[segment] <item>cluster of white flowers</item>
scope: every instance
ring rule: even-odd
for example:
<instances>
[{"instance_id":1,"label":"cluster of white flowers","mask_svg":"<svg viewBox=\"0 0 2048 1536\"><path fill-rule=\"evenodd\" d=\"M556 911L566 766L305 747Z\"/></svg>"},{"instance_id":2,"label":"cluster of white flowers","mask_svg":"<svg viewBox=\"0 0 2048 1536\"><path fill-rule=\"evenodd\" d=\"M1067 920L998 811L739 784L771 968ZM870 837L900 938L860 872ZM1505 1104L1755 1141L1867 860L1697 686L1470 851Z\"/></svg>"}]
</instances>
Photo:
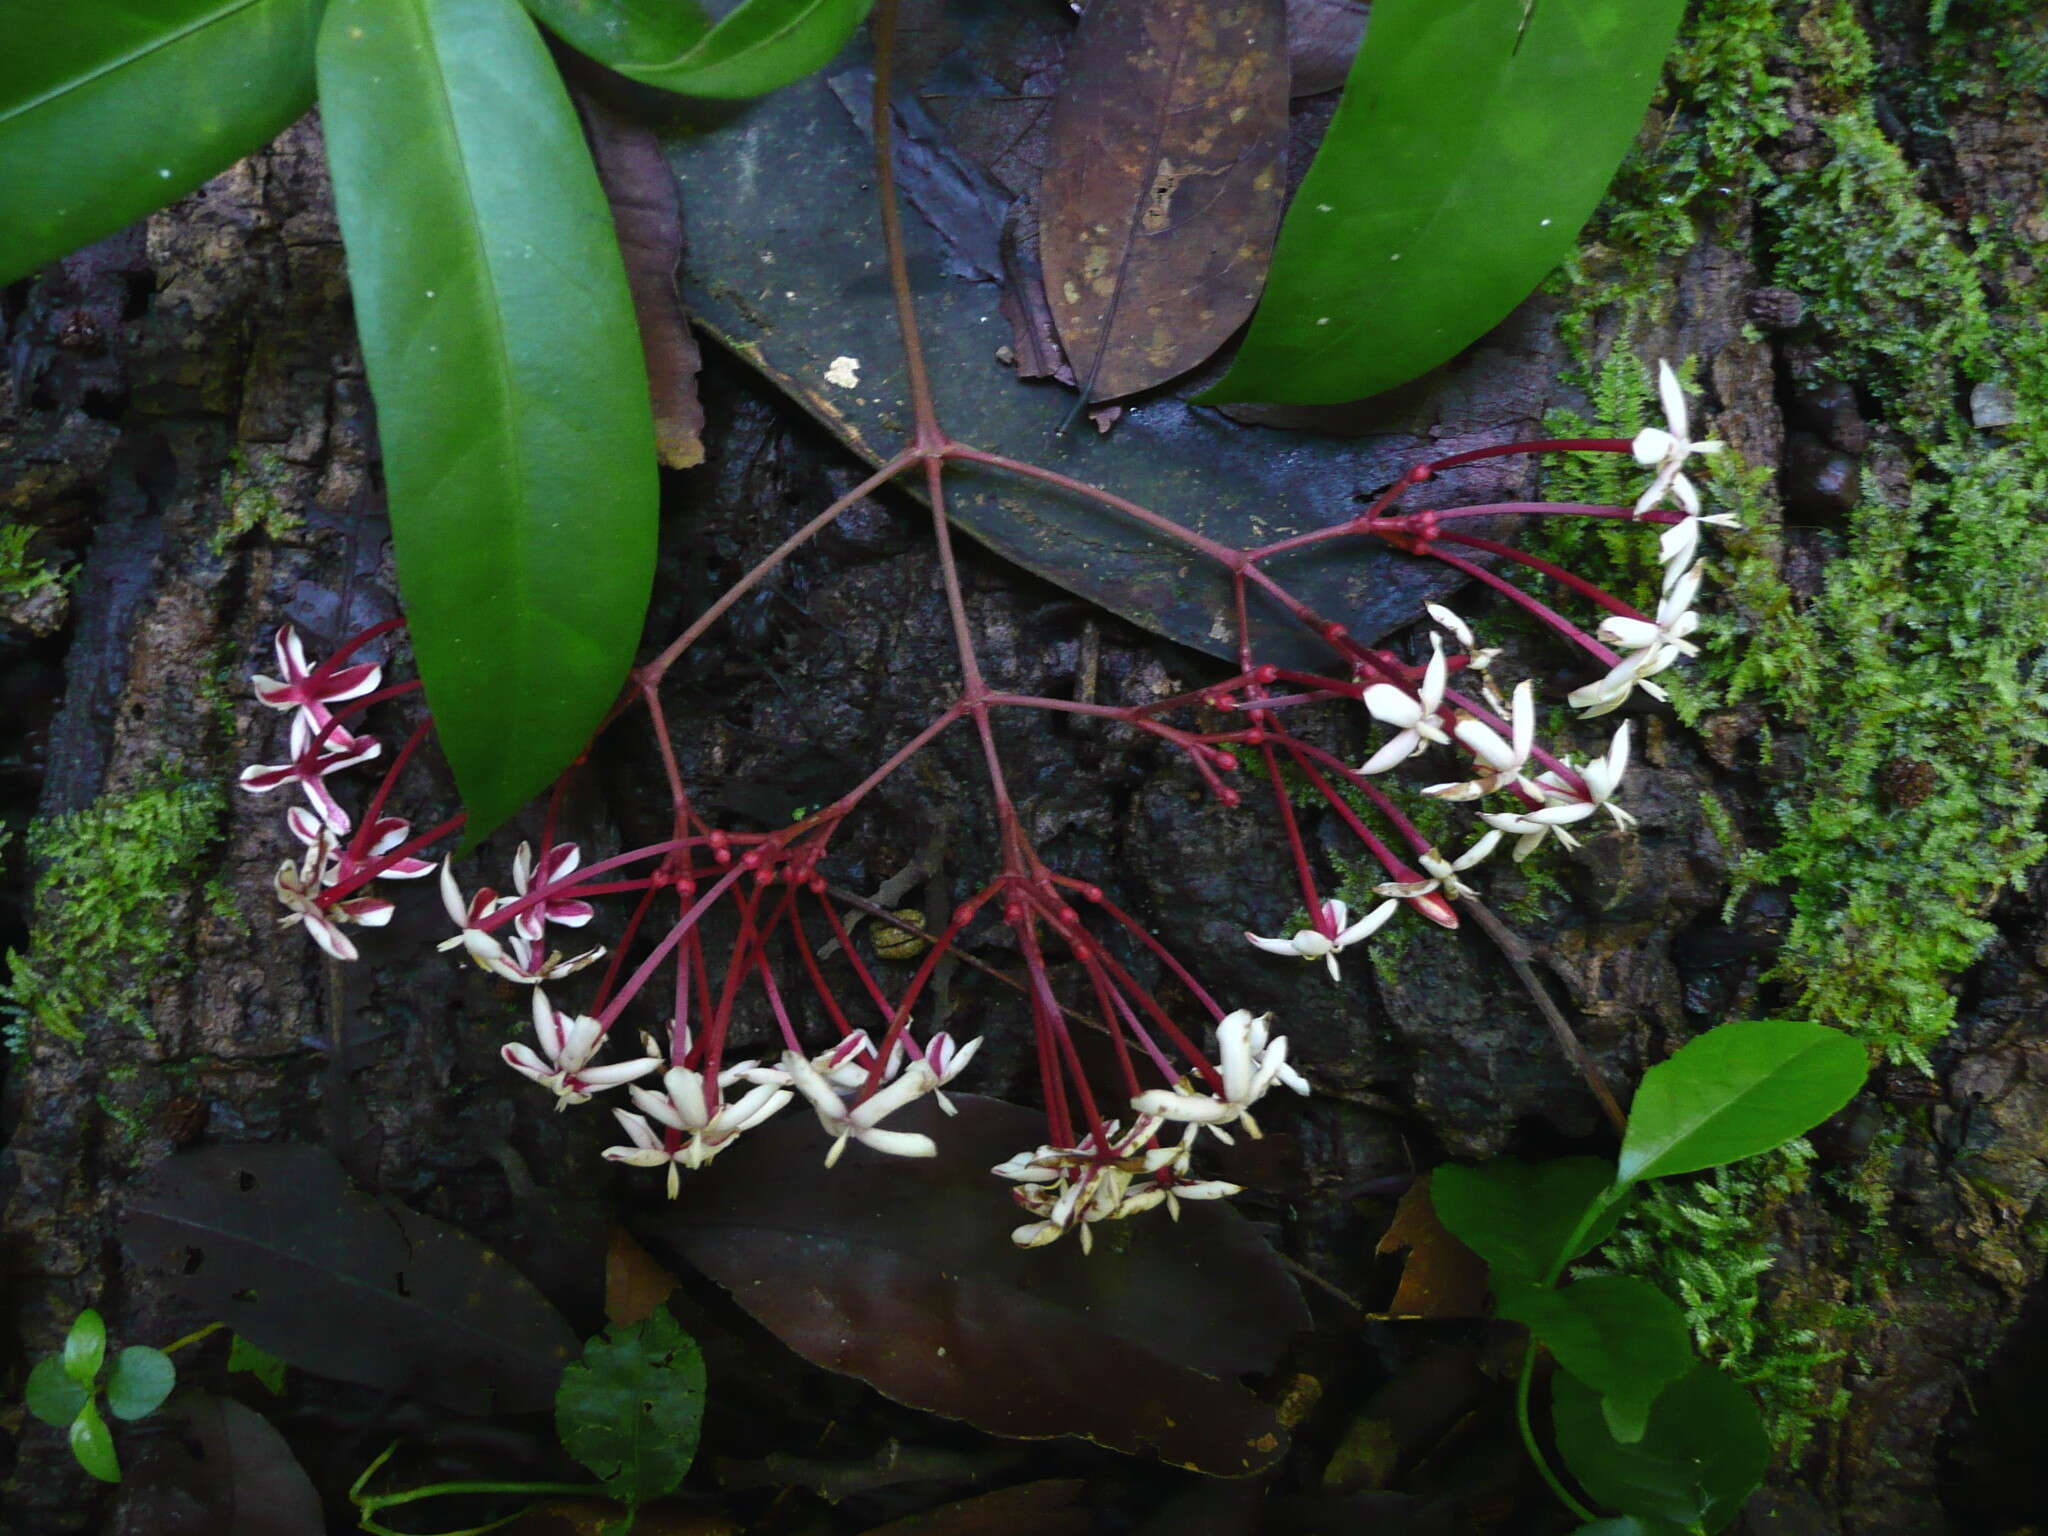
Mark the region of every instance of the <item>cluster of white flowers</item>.
<instances>
[{"instance_id":1,"label":"cluster of white flowers","mask_svg":"<svg viewBox=\"0 0 2048 1536\"><path fill-rule=\"evenodd\" d=\"M1333 980L1338 978L1337 952L1376 933L1404 899L1461 897L1475 893L1458 878L1490 856L1506 836L1514 836L1513 858L1523 861L1549 836L1576 847L1570 827L1605 809L1620 827L1635 819L1613 800L1629 760L1629 726L1618 729L1605 753L1584 764L1528 771L1535 746L1535 704L1532 685L1525 679L1504 699L1490 673L1499 650L1479 648L1469 624L1445 606L1429 604L1429 618L1464 649L1463 676L1475 679L1498 725L1445 704L1451 673L1442 632L1430 635L1431 656L1413 690L1382 682L1364 688L1361 702L1374 719L1395 733L1358 768L1359 775L1380 775L1434 746L1461 745L1474 761L1472 779L1426 786L1425 793L1447 801L1467 801L1506 791L1521 801L1517 810L1480 813L1490 830L1455 860L1433 849L1419 855L1423 879L1386 881L1373 889L1385 900L1353 923L1344 902L1326 900L1318 925L1279 939L1246 932L1247 941L1267 952L1326 963ZM1661 596L1654 618L1607 617L1596 635L1620 657L1605 675L1568 696L1586 719L1618 709L1638 687L1661 701L1666 695L1650 679L1697 651L1695 603L1705 571L1698 557L1703 525L1736 526L1727 515L1702 516L1698 490L1682 470L1688 457L1721 452L1721 442L1692 440L1685 394L1669 363L1659 363L1657 383L1667 426L1646 428L1630 443L1635 459L1655 473L1633 510L1638 517L1672 499L1682 516L1660 535Z\"/></svg>"}]
</instances>

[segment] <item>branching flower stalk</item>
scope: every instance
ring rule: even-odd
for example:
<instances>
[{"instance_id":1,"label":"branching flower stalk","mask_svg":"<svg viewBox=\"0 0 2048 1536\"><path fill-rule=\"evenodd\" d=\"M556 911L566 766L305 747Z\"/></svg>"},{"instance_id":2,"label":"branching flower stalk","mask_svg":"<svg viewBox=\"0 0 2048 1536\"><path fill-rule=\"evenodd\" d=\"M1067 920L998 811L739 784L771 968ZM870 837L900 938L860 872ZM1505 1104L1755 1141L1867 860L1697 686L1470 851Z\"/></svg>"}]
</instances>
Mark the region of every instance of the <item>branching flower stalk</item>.
<instances>
[{"instance_id":1,"label":"branching flower stalk","mask_svg":"<svg viewBox=\"0 0 2048 1536\"><path fill-rule=\"evenodd\" d=\"M1629 760L1626 722L1599 757L1578 764L1536 740L1532 685L1500 687L1491 652L1452 610L1431 604L1430 658L1419 666L1361 641L1296 597L1276 572L1294 552L1328 543L1373 540L1456 569L1513 602L1582 653L1599 674L1570 696L1588 718L1613 710L1693 649L1703 517L1683 464L1718 444L1693 442L1676 374L1658 367L1667 422L1634 438L1516 442L1415 466L1361 514L1254 549L1232 548L1123 498L952 437L939 423L912 307L888 141L892 5L876 10L875 132L884 229L915 418L911 443L756 565L634 675L607 725L643 710L667 781L672 819L666 839L592 863L554 833L562 785L551 796L538 849L521 844L508 889L463 890L447 858L439 873L454 948L501 979L532 987L533 1042L504 1046L504 1062L568 1108L611 1093L624 1139L606 1157L664 1172L669 1192L750 1129L787 1110L815 1114L828 1167L854 1142L885 1156L931 1157L934 1138L888 1122L927 1095L950 1113L944 1090L969 1067L980 1044L912 1027L941 960L984 922L1008 928L1019 954L1045 1108L1046 1140L992 1170L1029 1218L1012 1236L1027 1248L1154 1208L1237 1193L1193 1166L1202 1136L1260 1135L1253 1108L1276 1086L1310 1092L1273 1020L1218 1001L1189 966L1096 886L1048 868L1023 831L991 724L998 709L1093 715L1171 746L1226 810L1243 801L1232 780L1247 754L1264 768L1286 859L1310 925L1288 936L1245 935L1262 950L1339 970L1339 957L1408 910L1434 926L1456 929L1471 874L1509 837L1517 860L1604 811L1623 829L1632 819L1615 800ZM697 808L672 745L660 691L672 666L736 601L858 500L907 475L925 493L961 675L955 698L845 794L788 827L762 832L722 828ZM1116 511L1228 573L1235 606L1236 672L1175 698L1128 706L1009 693L983 676L946 517L946 469L963 463L1042 481ZM358 957L348 929L388 923L393 907L370 883L430 874L424 855L460 831L459 814L419 833L385 809L431 726L420 724L387 761L364 716L418 684L383 687L380 667L352 659L394 626L368 629L316 664L289 626L276 634L278 678L256 678L258 699L292 715L288 761L245 770L243 787L258 794L295 786L308 802L286 816L305 853L275 877L284 915L338 961ZM965 725L980 743L998 835L998 868L946 918L908 983L893 989L862 960L828 882L833 838L876 789L943 734ZM1634 454L1653 479L1634 507L1512 502L1439 510L1402 510L1402 497L1441 473L1488 458L1560 452ZM1611 518L1656 527L1665 574L1658 610L1646 614L1581 577L1468 527L1544 517ZM1328 895L1288 791L1286 770L1324 804L1386 876L1363 914ZM1384 787L1388 772L1425 751L1451 759L1459 774L1423 791L1446 802L1489 802L1482 833L1461 850L1436 848ZM1319 671L1261 663L1247 611L1255 590L1317 638L1330 657ZM1299 710L1355 707L1392 734L1355 768L1293 730ZM633 897L616 939L566 956L548 945L549 930L592 927L599 897ZM750 996L774 1023L768 1048L731 1060L736 1010ZM378 761L385 771L360 814L350 815L328 781ZM1075 1038L1080 1020L1106 1034L1115 1078L1091 1082ZM1601 615L1589 631L1519 583L1533 576ZM581 1012L560 1003L562 983L610 956ZM634 1009L667 1022L620 1049L612 1037ZM1082 977L1081 996L1061 998L1055 972Z\"/></svg>"}]
</instances>

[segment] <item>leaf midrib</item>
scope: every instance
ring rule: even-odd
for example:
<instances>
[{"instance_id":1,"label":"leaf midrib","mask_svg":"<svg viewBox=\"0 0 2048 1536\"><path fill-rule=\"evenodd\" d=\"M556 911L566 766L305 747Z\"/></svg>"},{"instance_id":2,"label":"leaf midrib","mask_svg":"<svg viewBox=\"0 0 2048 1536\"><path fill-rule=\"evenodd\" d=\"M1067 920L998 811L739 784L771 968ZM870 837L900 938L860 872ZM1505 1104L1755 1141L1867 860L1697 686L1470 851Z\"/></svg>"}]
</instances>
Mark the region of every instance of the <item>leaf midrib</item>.
<instances>
[{"instance_id":1,"label":"leaf midrib","mask_svg":"<svg viewBox=\"0 0 2048 1536\"><path fill-rule=\"evenodd\" d=\"M514 371L505 333L504 308L475 192L463 136L452 108L452 95L441 55L439 30L435 24L432 0L414 0L413 8L428 36L425 51L437 91L436 112L445 124L463 205L469 215L461 237L473 246L489 322L485 327L497 365L495 382L503 400L502 429L489 435L500 438L508 451L502 454L517 492L528 488L525 456L521 450L525 412L514 384ZM509 578L500 584L516 590L519 612L532 608L531 562L518 557L516 539L507 539L504 563L509 565ZM530 503L530 495L516 497L523 504ZM523 20L526 12L519 10L516 17Z\"/></svg>"}]
</instances>

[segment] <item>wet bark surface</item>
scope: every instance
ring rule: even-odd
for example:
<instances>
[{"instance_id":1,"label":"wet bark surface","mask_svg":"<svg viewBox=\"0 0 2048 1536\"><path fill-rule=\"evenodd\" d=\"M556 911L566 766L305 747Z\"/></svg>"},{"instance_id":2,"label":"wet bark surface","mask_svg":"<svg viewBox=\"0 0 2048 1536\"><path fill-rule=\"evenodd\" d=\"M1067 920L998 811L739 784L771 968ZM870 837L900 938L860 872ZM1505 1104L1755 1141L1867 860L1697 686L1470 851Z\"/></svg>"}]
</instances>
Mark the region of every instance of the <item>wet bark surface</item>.
<instances>
[{"instance_id":1,"label":"wet bark surface","mask_svg":"<svg viewBox=\"0 0 2048 1536\"><path fill-rule=\"evenodd\" d=\"M309 121L172 209L1 296L0 504L78 562L62 626L0 639L0 691L21 734L0 765L10 826L177 777L218 783L282 750L278 719L245 692L277 623L297 622L316 646L397 611L369 412L316 127ZM594 1332L606 1233L600 1116L556 1116L494 1058L524 1017L525 997L433 951L444 925L431 892L416 889L345 974L273 921L270 877L288 847L276 803L231 793L190 884L163 912L190 963L170 974L101 978L144 996L148 1031L91 1026L82 1045L34 1029L5 1069L4 1237L12 1383L91 1304L122 1339L164 1342L203 1322L133 1270L114 1235L123 1196L172 1149L221 1141L323 1141L358 1178L495 1245ZM1291 1258L1337 1291L1378 1305L1389 1289L1374 1248L1407 1176L1441 1158L1601 1149L1600 1114L1503 962L1474 931L1417 940L1396 966L1349 965L1342 989L1251 952L1241 930L1273 931L1296 905L1270 819L1218 810L1169 756L1096 722L1014 712L1000 736L1028 829L1051 865L1094 881L1163 934L1234 1005L1278 1012L1318 1092L1244 1163L1245 1206ZM1996 943L1962 979L1961 1024L1926 1076L1894 1071L1868 1097L1901 1110L1883 1243L1896 1262L1856 1353L1822 1370L1815 1390L1847 1389L1849 1406L1759 1498L1751 1529L1793 1533L2010 1530L2042 1508L2040 1416L2023 1407L2048 1341L2040 1252L2025 1223L2048 1179L2048 879L2001 901ZM1307 1291L1323 1326L1288 1370L1319 1385L1292 1461L1264 1497L1073 1447L1009 1445L912 1412L801 1364L700 1284L683 1304L714 1365L706 1463L765 1530L850 1530L1032 1475L1094 1478L1102 1529L1460 1529L1536 1508L1473 1325L1366 1322L1324 1286ZM740 608L675 674L669 711L686 769L720 814L766 827L835 795L946 701L956 666L920 511L881 497L859 506ZM1724 917L1732 857L1700 807L1710 793L1745 837L1767 838L1770 794L1799 764L1796 735L1763 760L1754 710L1731 710L1692 732L1655 712L1639 719L1638 836L1591 839L1525 930L1600 1069L1622 1085L1697 1029L1782 1003L1767 981L1786 913L1778 892L1754 891ZM725 358L707 363L708 462L670 478L652 637L663 637L860 472L818 431ZM1741 218L1677 270L1673 330L1632 340L1645 355L1700 356L1719 434L1817 499L1862 467L1853 429L1795 413L1797 361L1758 324L1784 308L1754 267L1754 229ZM969 550L967 599L989 673L1022 692L1111 700L1177 692L1215 674L1211 665ZM994 843L971 740L958 733L888 784L838 846L840 885L939 914L987 877ZM435 1437L448 1468L552 1467L542 1428L438 1423L418 1405L299 1378L274 1416L329 1499L394 1435ZM6 1503L20 1532L206 1530L204 1506L143 1474L115 1493L87 1485L55 1431L17 1422ZM1435 1484L1465 1492L1457 1519L1435 1527L1391 1494L1318 1497L1321 1469L1351 1414L1393 1387L1416 1423L1438 1417ZM600 854L661 836L667 806L642 725L607 743L567 804L568 831ZM1969 118L1928 166L1965 209L2038 208L2042 122ZM1023 1011L1005 989L955 966L940 1005L987 1037L976 1088L1029 1102L1033 1072ZM1785 1293L1847 1300L1840 1213L1815 1192L1778 1211ZM14 945L72 898L58 887L30 908L28 867L11 857L4 915ZM255 473L298 524L232 531ZM174 1456L171 1433L144 1427L126 1442L142 1469ZM1821 1158L1854 1165L1855 1112ZM1794 535L1783 547L1788 573L1827 554ZM486 845L489 867L505 864L516 828ZM1505 868L1488 888L1500 906L1519 888ZM1337 722L1326 739L1350 752L1364 737ZM1554 658L1509 657L1541 678Z\"/></svg>"}]
</instances>

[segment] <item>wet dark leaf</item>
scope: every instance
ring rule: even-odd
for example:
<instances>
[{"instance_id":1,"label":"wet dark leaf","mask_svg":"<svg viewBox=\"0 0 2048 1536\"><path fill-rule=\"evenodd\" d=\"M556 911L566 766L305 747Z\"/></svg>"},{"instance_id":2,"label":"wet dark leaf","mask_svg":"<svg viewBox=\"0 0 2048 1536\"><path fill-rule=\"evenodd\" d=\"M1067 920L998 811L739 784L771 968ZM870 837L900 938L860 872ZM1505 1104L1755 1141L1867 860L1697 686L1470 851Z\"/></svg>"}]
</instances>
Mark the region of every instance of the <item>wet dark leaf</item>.
<instances>
[{"instance_id":1,"label":"wet dark leaf","mask_svg":"<svg viewBox=\"0 0 2048 1536\"><path fill-rule=\"evenodd\" d=\"M156 1169L148 1189L128 1206L122 1237L133 1257L177 1292L260 1347L312 1373L408 1393L465 1413L546 1409L577 1340L561 1316L498 1256L454 1229L351 1188L331 1153L310 1146L263 1145L213 1148L170 1158Z\"/></svg>"},{"instance_id":2,"label":"wet dark leaf","mask_svg":"<svg viewBox=\"0 0 2048 1536\"><path fill-rule=\"evenodd\" d=\"M1043 281L1068 359L1089 400L1117 399L1171 380L1208 358L1250 316L1266 273L1285 191L1288 82L1282 0L1093 0L1070 50L1052 118L1050 154L1038 200Z\"/></svg>"},{"instance_id":3,"label":"wet dark leaf","mask_svg":"<svg viewBox=\"0 0 2048 1536\"><path fill-rule=\"evenodd\" d=\"M1288 53L1291 75L1291 94L1298 97L1337 89L1343 84L1364 34L1367 12L1366 0L1288 0L1286 11Z\"/></svg>"},{"instance_id":4,"label":"wet dark leaf","mask_svg":"<svg viewBox=\"0 0 2048 1536\"><path fill-rule=\"evenodd\" d=\"M655 134L592 93L579 91L574 97L616 231L644 353L659 463L674 470L702 464L704 415L696 386L702 356L676 291L676 269L682 249L682 217L675 184L662 158Z\"/></svg>"},{"instance_id":5,"label":"wet dark leaf","mask_svg":"<svg viewBox=\"0 0 2048 1536\"><path fill-rule=\"evenodd\" d=\"M152 1440L131 1476L133 1506L164 1515L164 1526L144 1525L145 1530L202 1531L208 1536L323 1536L326 1528L318 1493L282 1435L265 1417L232 1399L188 1392L180 1396L167 1414L179 1432Z\"/></svg>"},{"instance_id":6,"label":"wet dark leaf","mask_svg":"<svg viewBox=\"0 0 2048 1536\"><path fill-rule=\"evenodd\" d=\"M1270 1369L1289 1336L1309 1323L1305 1307L1271 1250L1238 1213L1219 1202L1185 1205L1180 1222L1133 1220L1099 1232L1092 1257L1071 1240L1027 1253L1008 1240L1022 1218L989 1168L1043 1138L1042 1116L988 1099L957 1094L958 1118L946 1121L928 1101L900 1118L939 1142L934 1160L886 1159L856 1145L831 1173L819 1166L824 1147L809 1117L788 1116L754 1133L688 1184L676 1206L650 1219L649 1241L682 1253L802 1356L863 1379L899 1402L966 1420L993 1433L1026 1438L1072 1434L1220 1475L1246 1475L1273 1464L1285 1449L1285 1433L1273 1411L1234 1381L1240 1374Z\"/></svg>"},{"instance_id":7,"label":"wet dark leaf","mask_svg":"<svg viewBox=\"0 0 2048 1536\"><path fill-rule=\"evenodd\" d=\"M1094 1528L1086 1502L1087 1484L1079 1479L1046 1479L978 1495L871 1528L862 1536L1087 1536Z\"/></svg>"},{"instance_id":8,"label":"wet dark leaf","mask_svg":"<svg viewBox=\"0 0 2048 1536\"><path fill-rule=\"evenodd\" d=\"M1555 387L1556 343L1539 319L1458 364L1437 398L1418 404L1415 422L1362 443L1306 434L1278 438L1169 397L1144 400L1106 437L1056 431L1073 401L1064 390L1023 387L996 355L1012 339L996 285L944 278L945 245L919 216L905 219L913 284L939 402L950 429L981 446L1098 484L1228 543L1254 544L1338 520L1420 459L1528 435ZM692 316L865 459L875 463L901 445L910 416L882 258L869 144L824 80L802 81L750 108L744 133L663 134L664 151L682 183L685 207L717 211L689 221L681 287ZM1148 629L1221 657L1233 655L1228 578L1110 512L1016 478L964 471L948 475L948 507L956 523L1010 559ZM1281 577L1306 601L1367 639L1383 635L1459 584L1439 567L1380 547L1330 546L1286 560ZM1505 459L1423 488L1423 506L1531 492L1525 466ZM1261 659L1311 666L1328 659L1319 642L1254 599ZM945 13L976 47L1004 45L975 30L991 9L955 0ZM933 115L957 126L979 97L933 103ZM827 381L841 357L856 363L854 385ZM986 73L1006 83L1017 74L998 56L986 58ZM771 252L753 232L779 232ZM1004 143L991 117L987 140Z\"/></svg>"}]
</instances>

